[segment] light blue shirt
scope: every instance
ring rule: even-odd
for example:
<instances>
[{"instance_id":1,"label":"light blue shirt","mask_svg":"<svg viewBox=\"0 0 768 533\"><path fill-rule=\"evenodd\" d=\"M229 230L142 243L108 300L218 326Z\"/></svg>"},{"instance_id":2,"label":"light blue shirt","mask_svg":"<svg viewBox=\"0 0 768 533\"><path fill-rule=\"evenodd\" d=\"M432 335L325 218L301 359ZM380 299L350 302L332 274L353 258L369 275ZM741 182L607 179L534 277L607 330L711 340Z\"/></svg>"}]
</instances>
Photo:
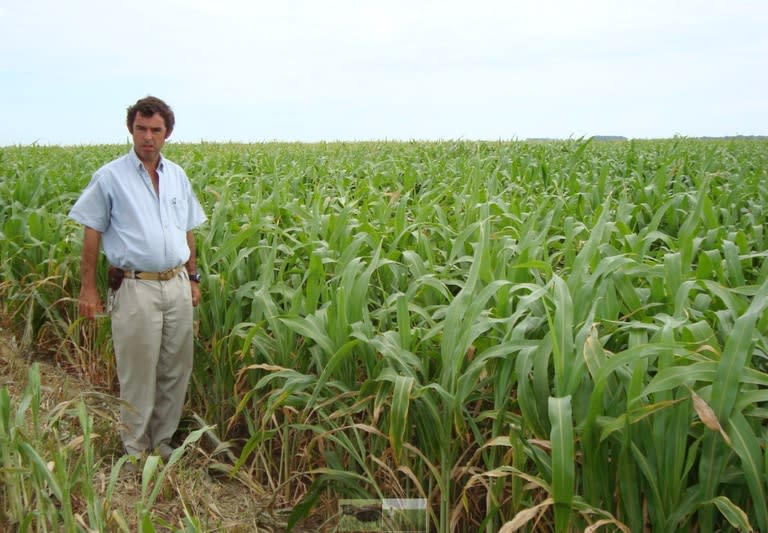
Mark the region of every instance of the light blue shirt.
<instances>
[{"instance_id":1,"label":"light blue shirt","mask_svg":"<svg viewBox=\"0 0 768 533\"><path fill-rule=\"evenodd\" d=\"M149 174L132 148L128 154L106 164L95 172L90 182L70 211L70 218L101 233L103 250L110 264L124 269L157 272L175 267L188 261L190 254L185 233L206 221L206 217L192 189L187 175L180 166L161 156L157 169L159 177L159 197L154 191Z\"/></svg>"}]
</instances>

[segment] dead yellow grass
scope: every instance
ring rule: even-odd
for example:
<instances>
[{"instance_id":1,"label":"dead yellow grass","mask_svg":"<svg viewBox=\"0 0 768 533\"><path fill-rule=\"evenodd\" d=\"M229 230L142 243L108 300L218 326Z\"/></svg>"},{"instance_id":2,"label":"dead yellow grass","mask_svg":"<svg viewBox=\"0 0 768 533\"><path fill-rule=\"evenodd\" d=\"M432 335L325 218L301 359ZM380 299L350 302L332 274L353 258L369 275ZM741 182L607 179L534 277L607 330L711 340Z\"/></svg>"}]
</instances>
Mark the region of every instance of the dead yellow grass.
<instances>
[{"instance_id":1,"label":"dead yellow grass","mask_svg":"<svg viewBox=\"0 0 768 533\"><path fill-rule=\"evenodd\" d=\"M185 456L173 466L165 479L160 498L152 508L153 516L160 518L173 528L179 528L185 515L197 517L207 531L224 531L231 532L284 531L287 513L276 510L272 498L250 479L245 479L242 472L236 477L221 475L221 460L212 457L201 439L198 445L188 450ZM94 486L98 493L105 494L114 464L120 456L120 445L116 430L118 418L118 402L112 395L96 389L83 380L44 360L38 360L41 380L41 412L48 413L79 401L84 401L94 421L94 433L98 435L95 446L97 470ZM0 387L7 388L12 400L19 400L24 392L33 357L20 348L14 337L6 330L0 329ZM139 474L122 474L110 506L124 517L134 531L136 517L136 505L141 499L141 478Z\"/></svg>"}]
</instances>

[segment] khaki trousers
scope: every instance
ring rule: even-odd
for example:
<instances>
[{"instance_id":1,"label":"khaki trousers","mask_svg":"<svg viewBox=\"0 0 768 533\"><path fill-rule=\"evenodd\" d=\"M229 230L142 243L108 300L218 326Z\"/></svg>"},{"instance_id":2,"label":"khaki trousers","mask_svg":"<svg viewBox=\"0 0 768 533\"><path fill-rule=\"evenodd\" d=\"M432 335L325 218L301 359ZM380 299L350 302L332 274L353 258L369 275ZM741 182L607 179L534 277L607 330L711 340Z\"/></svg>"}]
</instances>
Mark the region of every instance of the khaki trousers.
<instances>
[{"instance_id":1,"label":"khaki trousers","mask_svg":"<svg viewBox=\"0 0 768 533\"><path fill-rule=\"evenodd\" d=\"M112 332L121 402L121 438L127 453L139 455L143 452L150 452L163 443L168 443L178 427L182 412L193 363L193 310L190 287L186 272L182 270L176 278L166 281L150 281L126 278L115 295L112 313Z\"/></svg>"}]
</instances>

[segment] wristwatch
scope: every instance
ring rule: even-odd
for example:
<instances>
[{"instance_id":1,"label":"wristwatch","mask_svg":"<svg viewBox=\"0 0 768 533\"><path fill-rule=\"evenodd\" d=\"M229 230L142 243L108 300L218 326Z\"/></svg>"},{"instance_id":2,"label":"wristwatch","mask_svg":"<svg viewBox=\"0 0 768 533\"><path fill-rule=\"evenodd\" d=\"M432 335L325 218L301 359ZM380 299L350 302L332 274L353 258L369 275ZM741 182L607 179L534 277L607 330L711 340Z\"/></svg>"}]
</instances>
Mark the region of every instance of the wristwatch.
<instances>
[{"instance_id":1,"label":"wristwatch","mask_svg":"<svg viewBox=\"0 0 768 533\"><path fill-rule=\"evenodd\" d=\"M189 273L188 276L190 281L198 283L201 281L201 275L198 273Z\"/></svg>"}]
</instances>

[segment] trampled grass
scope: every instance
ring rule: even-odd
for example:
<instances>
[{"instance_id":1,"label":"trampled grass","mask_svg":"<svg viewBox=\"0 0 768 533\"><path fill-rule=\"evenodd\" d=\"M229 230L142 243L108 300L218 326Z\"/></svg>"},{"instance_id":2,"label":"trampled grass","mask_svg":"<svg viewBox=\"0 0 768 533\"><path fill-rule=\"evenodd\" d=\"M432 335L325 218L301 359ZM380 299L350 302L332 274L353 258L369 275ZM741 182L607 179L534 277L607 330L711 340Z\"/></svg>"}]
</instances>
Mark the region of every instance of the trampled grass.
<instances>
[{"instance_id":1,"label":"trampled grass","mask_svg":"<svg viewBox=\"0 0 768 533\"><path fill-rule=\"evenodd\" d=\"M308 145L169 145L166 156L185 166L211 220L198 234L199 265L205 274L190 409L204 414L236 452L235 470L251 473L278 500L294 508L291 524L320 513L332 526L338 498L426 498L432 527L440 531L583 531L587 530L662 531L768 530L766 451L768 257L766 235L768 145L760 141L706 141L681 139L603 143L581 140L545 143L339 143ZM109 339L75 317L81 231L65 214L95 168L129 147L11 147L0 149L1 311L26 333L27 342L50 350L61 363L102 384L113 379Z\"/></svg>"}]
</instances>

